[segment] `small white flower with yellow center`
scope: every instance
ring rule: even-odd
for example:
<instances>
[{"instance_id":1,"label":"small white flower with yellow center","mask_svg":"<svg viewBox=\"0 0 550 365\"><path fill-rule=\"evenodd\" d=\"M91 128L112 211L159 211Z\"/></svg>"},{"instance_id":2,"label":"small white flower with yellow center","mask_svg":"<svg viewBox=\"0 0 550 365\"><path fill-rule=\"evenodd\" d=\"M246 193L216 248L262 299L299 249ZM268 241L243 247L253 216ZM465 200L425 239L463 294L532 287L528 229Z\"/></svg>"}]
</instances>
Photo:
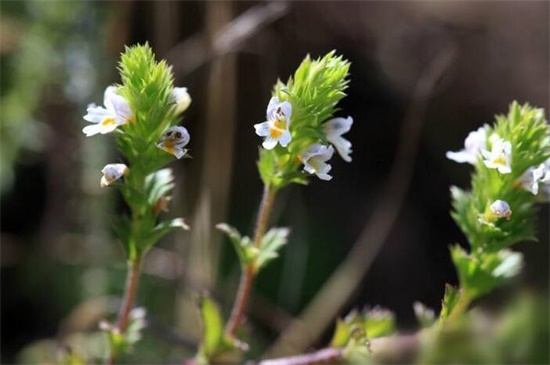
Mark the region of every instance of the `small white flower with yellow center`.
<instances>
[{"instance_id":1,"label":"small white flower with yellow center","mask_svg":"<svg viewBox=\"0 0 550 365\"><path fill-rule=\"evenodd\" d=\"M542 195L546 196L550 194L550 159L536 167L529 167L524 173L519 180L521 187L530 192L534 195L538 195L540 185L542 185Z\"/></svg>"},{"instance_id":2,"label":"small white flower with yellow center","mask_svg":"<svg viewBox=\"0 0 550 365\"><path fill-rule=\"evenodd\" d=\"M328 174L333 167L326 162L332 158L335 149L331 146L327 146L319 144L314 144L302 153L301 159L304 165L304 170L311 174L316 174L319 179L328 181L332 179L332 176Z\"/></svg>"},{"instance_id":3,"label":"small white flower with yellow center","mask_svg":"<svg viewBox=\"0 0 550 365\"><path fill-rule=\"evenodd\" d=\"M326 135L327 140L335 147L337 151L341 158L347 162L351 162L352 158L350 157L352 144L346 139L341 136L350 131L351 127L353 123L353 119L350 115L348 118L334 118L329 120L323 124L323 129Z\"/></svg>"},{"instance_id":4,"label":"small white flower with yellow center","mask_svg":"<svg viewBox=\"0 0 550 365\"><path fill-rule=\"evenodd\" d=\"M183 87L174 87L170 94L170 102L174 103L175 109L176 114L180 114L188 108L191 103L191 98L187 90L187 88Z\"/></svg>"},{"instance_id":5,"label":"small white flower with yellow center","mask_svg":"<svg viewBox=\"0 0 550 365\"><path fill-rule=\"evenodd\" d=\"M292 107L290 103L286 101L281 103L277 97L272 97L267 108L267 121L265 122L254 125L255 131L258 136L266 137L262 145L265 149L270 150L274 148L279 143L282 147L286 147L290 142L292 138L289 129L291 119Z\"/></svg>"},{"instance_id":6,"label":"small white flower with yellow center","mask_svg":"<svg viewBox=\"0 0 550 365\"><path fill-rule=\"evenodd\" d=\"M117 163L119 164L109 164L104 167L101 171L103 175L100 182L102 188L110 185L114 182L119 179L124 175L128 173L129 171L128 167L124 164Z\"/></svg>"},{"instance_id":7,"label":"small white flower with yellow center","mask_svg":"<svg viewBox=\"0 0 550 365\"><path fill-rule=\"evenodd\" d=\"M99 133L104 134L114 131L117 127L126 123L133 119L133 113L128 103L125 98L117 94L115 86L108 86L104 93L104 107L97 106L94 104L90 104L87 109L87 113L83 118L87 121L95 124L87 126L82 130L86 135L88 137Z\"/></svg>"},{"instance_id":8,"label":"small white flower with yellow center","mask_svg":"<svg viewBox=\"0 0 550 365\"><path fill-rule=\"evenodd\" d=\"M484 158L484 162L485 166L489 168L496 169L502 174L506 174L511 173L511 159L512 147L510 142L504 140L497 135L493 134L490 139L491 145L491 151L486 150L482 150L481 152Z\"/></svg>"},{"instance_id":9,"label":"small white flower with yellow center","mask_svg":"<svg viewBox=\"0 0 550 365\"><path fill-rule=\"evenodd\" d=\"M448 151L445 156L449 159L459 163L468 163L473 165L476 163L477 159L480 154L481 150L485 148L486 144L486 131L484 127L481 127L475 131L470 132L465 140L465 147L463 150L456 152Z\"/></svg>"},{"instance_id":10,"label":"small white flower with yellow center","mask_svg":"<svg viewBox=\"0 0 550 365\"><path fill-rule=\"evenodd\" d=\"M182 126L174 126L167 129L163 134L157 144L157 147L168 153L173 155L179 159L185 155L187 151L184 147L188 144L190 140L190 136L186 128Z\"/></svg>"},{"instance_id":11,"label":"small white flower with yellow center","mask_svg":"<svg viewBox=\"0 0 550 365\"><path fill-rule=\"evenodd\" d=\"M511 215L512 215L512 211L509 205L506 201L501 200L497 200L491 204L490 209L492 214L497 218L503 218L510 219Z\"/></svg>"}]
</instances>

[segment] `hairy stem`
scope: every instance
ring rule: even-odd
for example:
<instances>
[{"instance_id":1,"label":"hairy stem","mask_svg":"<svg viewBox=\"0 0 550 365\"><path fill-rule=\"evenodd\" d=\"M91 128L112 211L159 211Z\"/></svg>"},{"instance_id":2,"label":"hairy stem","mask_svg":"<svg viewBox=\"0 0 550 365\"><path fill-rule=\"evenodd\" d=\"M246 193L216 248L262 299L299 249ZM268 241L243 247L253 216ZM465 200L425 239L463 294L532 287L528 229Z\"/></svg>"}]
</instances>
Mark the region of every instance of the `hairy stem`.
<instances>
[{"instance_id":1,"label":"hairy stem","mask_svg":"<svg viewBox=\"0 0 550 365\"><path fill-rule=\"evenodd\" d=\"M227 336L234 337L236 332L239 327L247 305L255 273L253 262L241 273L241 279L235 301L225 332ZM261 240L266 231L275 196L275 190L266 185L264 189L262 200L260 206L256 224L253 243L255 247L260 248Z\"/></svg>"},{"instance_id":2,"label":"hairy stem","mask_svg":"<svg viewBox=\"0 0 550 365\"><path fill-rule=\"evenodd\" d=\"M129 317L137 291L141 267L141 256L138 255L135 259L128 261L128 267L126 283L123 301L122 301L118 317L117 328L120 334L125 332L128 326L129 321ZM117 354L111 353L106 363L109 364L114 364L116 359Z\"/></svg>"}]
</instances>

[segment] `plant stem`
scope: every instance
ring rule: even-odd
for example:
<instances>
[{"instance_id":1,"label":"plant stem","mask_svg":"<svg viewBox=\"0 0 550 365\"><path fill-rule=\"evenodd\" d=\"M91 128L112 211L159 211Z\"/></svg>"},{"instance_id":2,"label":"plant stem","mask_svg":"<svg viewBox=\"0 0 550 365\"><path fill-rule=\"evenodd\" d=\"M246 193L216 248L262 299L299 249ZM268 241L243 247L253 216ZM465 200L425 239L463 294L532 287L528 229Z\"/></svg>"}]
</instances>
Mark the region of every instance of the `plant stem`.
<instances>
[{"instance_id":1,"label":"plant stem","mask_svg":"<svg viewBox=\"0 0 550 365\"><path fill-rule=\"evenodd\" d=\"M129 323L129 317L137 291L141 267L141 256L137 255L135 259L128 261L128 267L124 297L119 312L117 326L119 333L123 334L126 330ZM111 353L106 363L109 364L114 364L116 359L116 354Z\"/></svg>"},{"instance_id":2,"label":"plant stem","mask_svg":"<svg viewBox=\"0 0 550 365\"><path fill-rule=\"evenodd\" d=\"M321 350L311 353L289 357L280 358L263 360L258 363L258 365L306 365L324 363L341 363L344 356L344 350L340 348L326 348Z\"/></svg>"},{"instance_id":3,"label":"plant stem","mask_svg":"<svg viewBox=\"0 0 550 365\"><path fill-rule=\"evenodd\" d=\"M453 309L446 322L453 323L451 322L456 322L461 315L468 309L468 307L472 300L472 297L465 291L463 291L457 303Z\"/></svg>"},{"instance_id":4,"label":"plant stem","mask_svg":"<svg viewBox=\"0 0 550 365\"><path fill-rule=\"evenodd\" d=\"M241 278L238 290L230 317L226 326L225 334L229 337L234 337L236 332L239 327L247 305L255 273L254 262L251 262L248 266L241 274ZM260 206L256 224L253 243L256 248L260 247L261 241L266 231L274 200L276 191L265 184L262 200Z\"/></svg>"}]
</instances>

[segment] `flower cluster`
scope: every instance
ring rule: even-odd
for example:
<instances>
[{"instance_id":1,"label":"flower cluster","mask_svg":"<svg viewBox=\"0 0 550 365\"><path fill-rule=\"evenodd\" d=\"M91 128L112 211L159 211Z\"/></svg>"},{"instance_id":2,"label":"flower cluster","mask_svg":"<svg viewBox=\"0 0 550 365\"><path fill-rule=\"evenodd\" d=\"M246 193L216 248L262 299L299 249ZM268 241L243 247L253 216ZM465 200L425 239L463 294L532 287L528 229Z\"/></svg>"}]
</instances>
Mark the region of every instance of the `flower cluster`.
<instances>
[{"instance_id":1,"label":"flower cluster","mask_svg":"<svg viewBox=\"0 0 550 365\"><path fill-rule=\"evenodd\" d=\"M469 133L465 141L465 148L457 152L448 151L446 154L447 158L459 163L467 163L475 165L479 159L485 167L496 170L501 174L508 174L512 173L512 145L510 141L505 140L495 133L492 133L487 139L487 126L483 126L476 130ZM519 186L537 196L539 201L549 201L550 195L550 158L543 163L537 166L531 166L527 168L516 182L515 186ZM507 205L504 201L498 200L494 203L501 202ZM509 205L507 211L511 212ZM489 144L490 149L486 148Z\"/></svg>"},{"instance_id":2,"label":"flower cluster","mask_svg":"<svg viewBox=\"0 0 550 365\"><path fill-rule=\"evenodd\" d=\"M351 162L352 143L341 136L350 131L353 121L352 117L345 118L334 118L322 123L322 130L324 135L324 139L330 143L330 145L324 144L319 142L315 142L306 147L299 153L297 157L304 165L303 170L310 174L314 174L321 180L331 180L332 176L328 174L333 166L327 163L332 157L334 152L333 145L343 160ZM282 148L286 148L291 142L293 138L291 128L292 105L288 101L280 102L278 97L271 97L266 111L267 121L254 125L255 130L257 135L265 138L262 145L267 151L275 148L279 144Z\"/></svg>"},{"instance_id":3,"label":"flower cluster","mask_svg":"<svg viewBox=\"0 0 550 365\"><path fill-rule=\"evenodd\" d=\"M120 133L124 133L122 128L116 129L130 123L135 123L135 114L127 100L117 92L117 88L112 85L107 87L104 93L104 108L95 104L90 104L87 109L87 114L83 117L86 121L94 123L83 128L83 132L88 137L98 134L105 134L113 132L116 130ZM174 126L168 128L163 132L156 145L158 148L173 155L179 159L183 157L187 151L184 147L190 142L190 136L186 128L182 126ZM170 94L170 101L175 115L179 115L189 107L191 100L186 87L174 87ZM108 164L102 170L101 187L107 187L130 171L125 164Z\"/></svg>"}]
</instances>

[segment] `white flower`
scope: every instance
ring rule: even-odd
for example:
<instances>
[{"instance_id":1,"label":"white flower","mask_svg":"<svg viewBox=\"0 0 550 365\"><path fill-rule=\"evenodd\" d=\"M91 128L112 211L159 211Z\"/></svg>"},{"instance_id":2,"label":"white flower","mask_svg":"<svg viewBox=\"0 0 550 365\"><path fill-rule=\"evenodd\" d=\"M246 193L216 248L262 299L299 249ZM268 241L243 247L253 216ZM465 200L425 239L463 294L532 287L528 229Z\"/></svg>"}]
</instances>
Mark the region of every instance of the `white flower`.
<instances>
[{"instance_id":1,"label":"white flower","mask_svg":"<svg viewBox=\"0 0 550 365\"><path fill-rule=\"evenodd\" d=\"M129 171L128 167L124 164L117 163L119 164L109 164L104 167L101 171L103 175L100 182L102 188L108 186L114 182L119 179Z\"/></svg>"},{"instance_id":2,"label":"white flower","mask_svg":"<svg viewBox=\"0 0 550 365\"><path fill-rule=\"evenodd\" d=\"M484 127L480 127L478 130L470 132L465 140L465 147L463 150L456 152L449 151L445 154L447 158L459 163L468 163L474 165L476 162L481 150L485 148L486 142L486 131Z\"/></svg>"},{"instance_id":3,"label":"white flower","mask_svg":"<svg viewBox=\"0 0 550 365\"><path fill-rule=\"evenodd\" d=\"M174 87L170 94L170 101L175 104L175 108L176 114L180 114L188 108L191 103L191 99L186 87Z\"/></svg>"},{"instance_id":4,"label":"white flower","mask_svg":"<svg viewBox=\"0 0 550 365\"><path fill-rule=\"evenodd\" d=\"M97 106L94 104L90 104L87 109L87 113L83 118L87 121L95 124L87 126L82 130L88 137L99 133L104 134L112 132L119 126L124 124L133 119L133 113L126 99L116 93L116 90L114 86L108 86L104 93L104 107Z\"/></svg>"},{"instance_id":5,"label":"white flower","mask_svg":"<svg viewBox=\"0 0 550 365\"><path fill-rule=\"evenodd\" d=\"M506 201L501 200L497 200L491 204L490 208L492 213L498 218L505 218L509 219L511 217L512 213L511 209L509 205Z\"/></svg>"},{"instance_id":6,"label":"white flower","mask_svg":"<svg viewBox=\"0 0 550 365\"><path fill-rule=\"evenodd\" d=\"M510 142L504 140L497 135L493 134L490 139L491 144L492 146L491 151L486 150L482 150L481 152L485 160L483 161L486 167L496 169L503 174L511 173L511 159L512 147Z\"/></svg>"},{"instance_id":7,"label":"white flower","mask_svg":"<svg viewBox=\"0 0 550 365\"><path fill-rule=\"evenodd\" d=\"M539 195L539 184L543 185L542 186L542 194L548 196L550 193L550 159L536 167L529 167L524 173L521 177L519 181L522 187L526 190L530 192L534 195Z\"/></svg>"},{"instance_id":8,"label":"white flower","mask_svg":"<svg viewBox=\"0 0 550 365\"><path fill-rule=\"evenodd\" d=\"M182 126L174 126L167 129L163 134L157 144L157 147L168 153L173 155L179 159L184 156L187 151L184 147L188 144L190 140L190 136L186 128Z\"/></svg>"},{"instance_id":9,"label":"white flower","mask_svg":"<svg viewBox=\"0 0 550 365\"><path fill-rule=\"evenodd\" d=\"M328 174L332 167L332 166L325 162L329 160L333 157L334 150L332 146L327 146L319 144L314 144L307 149L307 150L303 152L301 158L304 165L304 170L311 174L315 174L322 180L330 180L333 178Z\"/></svg>"},{"instance_id":10,"label":"white flower","mask_svg":"<svg viewBox=\"0 0 550 365\"><path fill-rule=\"evenodd\" d=\"M290 103L286 101L281 103L277 97L272 97L268 105L266 113L268 121L254 125L257 136L266 137L262 145L265 149L269 150L274 148L279 143L282 147L286 147L290 142L292 138L289 129L291 119L292 107Z\"/></svg>"},{"instance_id":11,"label":"white flower","mask_svg":"<svg viewBox=\"0 0 550 365\"><path fill-rule=\"evenodd\" d=\"M352 161L350 155L352 151L351 149L352 145L351 142L342 137L342 135L350 131L351 127L353 123L353 119L350 115L348 118L336 118L329 120L323 124L323 129L326 135L327 139L336 149L338 153L342 158L344 160L348 162Z\"/></svg>"}]
</instances>

